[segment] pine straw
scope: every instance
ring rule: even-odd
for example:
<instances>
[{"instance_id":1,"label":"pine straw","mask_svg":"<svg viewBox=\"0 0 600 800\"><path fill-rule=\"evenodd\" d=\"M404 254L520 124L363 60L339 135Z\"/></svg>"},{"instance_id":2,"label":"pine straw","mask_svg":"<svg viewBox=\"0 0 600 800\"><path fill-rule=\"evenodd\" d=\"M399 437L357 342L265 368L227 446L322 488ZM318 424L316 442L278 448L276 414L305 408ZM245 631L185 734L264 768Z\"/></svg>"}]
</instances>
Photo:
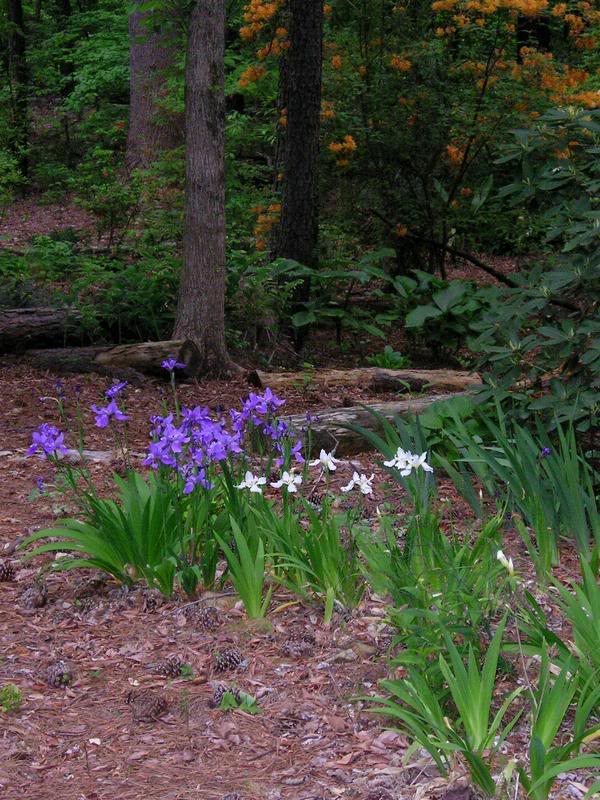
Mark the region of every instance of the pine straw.
<instances>
[{"instance_id":1,"label":"pine straw","mask_svg":"<svg viewBox=\"0 0 600 800\"><path fill-rule=\"evenodd\" d=\"M35 564L19 570L16 582L0 584L1 684L15 683L24 694L22 709L0 720L0 798L8 800L218 800L228 792L238 791L244 800L327 800L339 797L365 800L376 786L387 789L396 800L442 796L448 783L439 779L429 759L416 754L408 768L401 765L407 742L403 735L383 730L379 720L364 712L352 698L374 692L378 680L387 674L385 655L390 636L382 624L383 602L368 596L349 622L335 621L329 630L322 627L320 613L281 593L275 595L266 625L247 623L232 597L218 597L224 616L224 626L211 633L193 625L181 611L186 600L169 602L152 612L145 611L141 590L124 595L109 583L94 590L90 610L84 611L77 605L85 575L57 573L48 577L49 599L47 607L25 614L17 599L38 573ZM2 456L0 460L0 550L31 530L50 524L61 511L59 504L46 498L32 503L27 501L38 473L51 477L45 463L22 458L31 430L43 421L56 421L54 403L37 399L52 392L54 378L22 368L0 371L0 388L4 398ZM256 716L210 709L213 678L223 679L260 698L262 713ZM130 392L132 447L145 447L147 415L159 407L162 387L152 384ZM163 692L169 699L170 711L156 722L134 723L125 697L132 688ZM184 387L185 402L228 405L245 393L242 384ZM221 677L212 674L212 654L216 648L237 645L250 661L247 670ZM174 653L192 665L195 678L171 680L155 676L148 667ZM313 652L295 662L281 653L291 630L312 630L318 638ZM43 669L62 657L74 667L75 683L66 689L53 689L44 683ZM68 393L79 382L84 406L97 401L106 381L93 376L65 380ZM106 447L102 434L90 428L91 446ZM455 521L466 512L457 501L450 511ZM372 456L357 459L364 470L371 470ZM290 411L304 407L297 397L290 397ZM507 553L518 554L518 542L508 542ZM107 465L93 467L99 477L106 477ZM570 558L567 565L574 575L577 563ZM572 781L568 796L579 796ZM445 485L443 493L452 498L451 488ZM405 500L399 496L394 501L402 508Z\"/></svg>"}]
</instances>

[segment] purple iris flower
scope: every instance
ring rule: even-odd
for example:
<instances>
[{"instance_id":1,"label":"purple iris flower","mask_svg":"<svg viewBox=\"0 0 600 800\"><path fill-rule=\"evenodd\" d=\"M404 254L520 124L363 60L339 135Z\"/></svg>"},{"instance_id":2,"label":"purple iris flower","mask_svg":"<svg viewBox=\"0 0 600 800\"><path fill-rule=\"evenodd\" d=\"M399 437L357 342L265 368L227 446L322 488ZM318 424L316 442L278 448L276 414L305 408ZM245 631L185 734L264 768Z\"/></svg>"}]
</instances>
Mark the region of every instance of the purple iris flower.
<instances>
[{"instance_id":1,"label":"purple iris flower","mask_svg":"<svg viewBox=\"0 0 600 800\"><path fill-rule=\"evenodd\" d=\"M237 432L241 436L242 436L246 426L247 418L243 412L239 412L235 409L231 409L229 413L231 418L232 426L233 430Z\"/></svg>"},{"instance_id":2,"label":"purple iris flower","mask_svg":"<svg viewBox=\"0 0 600 800\"><path fill-rule=\"evenodd\" d=\"M120 421L125 421L129 419L118 407L115 400L113 398L108 405L104 407L98 407L92 404L91 409L95 415L95 423L97 427L102 428L107 427L112 419Z\"/></svg>"},{"instance_id":3,"label":"purple iris flower","mask_svg":"<svg viewBox=\"0 0 600 800\"><path fill-rule=\"evenodd\" d=\"M148 449L148 453L144 461L145 465L156 469L161 465L172 467L177 467L177 462L174 456L170 451L167 444L161 440L159 441L150 443Z\"/></svg>"},{"instance_id":4,"label":"purple iris flower","mask_svg":"<svg viewBox=\"0 0 600 800\"><path fill-rule=\"evenodd\" d=\"M105 396L110 399L114 399L128 384L127 380L117 383L112 386L105 392Z\"/></svg>"},{"instance_id":5,"label":"purple iris flower","mask_svg":"<svg viewBox=\"0 0 600 800\"><path fill-rule=\"evenodd\" d=\"M301 440L297 440L297 441L294 445L291 450L291 455L297 463L304 463L305 459L302 454L302 449L303 445Z\"/></svg>"},{"instance_id":6,"label":"purple iris flower","mask_svg":"<svg viewBox=\"0 0 600 800\"><path fill-rule=\"evenodd\" d=\"M178 454L183 452L183 446L190 442L190 437L185 435L185 432L175 426L170 424L165 427L161 440L172 452Z\"/></svg>"},{"instance_id":7,"label":"purple iris flower","mask_svg":"<svg viewBox=\"0 0 600 800\"><path fill-rule=\"evenodd\" d=\"M174 372L175 369L186 369L186 364L177 361L175 358L172 357L163 361L161 367L170 372Z\"/></svg>"},{"instance_id":8,"label":"purple iris flower","mask_svg":"<svg viewBox=\"0 0 600 800\"><path fill-rule=\"evenodd\" d=\"M183 489L185 495L192 493L197 486L201 486L206 489L212 489L215 485L209 481L203 468L196 469L188 465L181 470L181 474L185 481L184 490Z\"/></svg>"},{"instance_id":9,"label":"purple iris flower","mask_svg":"<svg viewBox=\"0 0 600 800\"><path fill-rule=\"evenodd\" d=\"M47 423L42 423L39 427L38 431L33 432L32 437L32 443L27 452L27 455L31 455L40 450L47 456L55 456L59 454L63 454L67 452L67 448L64 443L64 433L54 426Z\"/></svg>"},{"instance_id":10,"label":"purple iris flower","mask_svg":"<svg viewBox=\"0 0 600 800\"><path fill-rule=\"evenodd\" d=\"M268 409L263 397L252 392L250 392L247 399L243 402L242 411L242 416L247 420L251 420L253 424L259 426L262 422L261 417L268 413Z\"/></svg>"},{"instance_id":11,"label":"purple iris flower","mask_svg":"<svg viewBox=\"0 0 600 800\"><path fill-rule=\"evenodd\" d=\"M274 411L281 407L286 401L278 397L273 393L271 389L267 387L263 395L263 400L267 407L269 411Z\"/></svg>"},{"instance_id":12,"label":"purple iris flower","mask_svg":"<svg viewBox=\"0 0 600 800\"><path fill-rule=\"evenodd\" d=\"M189 409L185 407L182 410L183 423L190 427L203 425L210 421L210 413L207 407L196 406L195 408Z\"/></svg>"}]
</instances>

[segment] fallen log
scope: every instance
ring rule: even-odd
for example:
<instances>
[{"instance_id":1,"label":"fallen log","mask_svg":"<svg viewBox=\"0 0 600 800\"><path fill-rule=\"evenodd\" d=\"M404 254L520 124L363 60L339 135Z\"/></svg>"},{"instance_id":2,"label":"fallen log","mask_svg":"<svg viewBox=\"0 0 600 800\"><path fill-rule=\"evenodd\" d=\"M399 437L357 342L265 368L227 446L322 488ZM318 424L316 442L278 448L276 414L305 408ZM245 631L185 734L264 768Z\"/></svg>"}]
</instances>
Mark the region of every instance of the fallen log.
<instances>
[{"instance_id":1,"label":"fallen log","mask_svg":"<svg viewBox=\"0 0 600 800\"><path fill-rule=\"evenodd\" d=\"M462 391L466 388L481 383L480 377L476 374L465 371L447 369L431 370L403 369L399 370L373 367L344 370L330 369L318 370L313 373L270 373L254 370L248 374L247 379L250 385L260 388L268 387L276 391L297 386L305 386L308 377L316 385L326 387L360 386L373 392L413 392L427 389L446 392Z\"/></svg>"},{"instance_id":2,"label":"fallen log","mask_svg":"<svg viewBox=\"0 0 600 800\"><path fill-rule=\"evenodd\" d=\"M36 349L26 350L23 354L22 358L35 367L59 375L95 373L120 380L126 380L133 384L142 384L145 379L144 375L137 371L126 367L119 367L103 366L95 360L100 353L112 348L108 346L83 347Z\"/></svg>"},{"instance_id":3,"label":"fallen log","mask_svg":"<svg viewBox=\"0 0 600 800\"><path fill-rule=\"evenodd\" d=\"M80 313L73 309L67 308L35 307L31 308L23 308L7 309L0 312L0 352L15 351L21 352L32 345L39 344L58 344L63 343L77 330L81 317Z\"/></svg>"},{"instance_id":4,"label":"fallen log","mask_svg":"<svg viewBox=\"0 0 600 800\"><path fill-rule=\"evenodd\" d=\"M185 368L180 370L179 374L195 377L200 359L200 355L197 347L191 340L170 340L117 346L101 352L95 357L95 363L105 368L127 368L146 374L166 376L166 372L161 366L163 361L170 358L175 358L179 363L184 364Z\"/></svg>"},{"instance_id":5,"label":"fallen log","mask_svg":"<svg viewBox=\"0 0 600 800\"><path fill-rule=\"evenodd\" d=\"M311 419L311 454L318 454L321 448L331 452L334 448L337 456L346 456L369 451L374 449L368 440L346 426L354 423L374 432L381 433L381 426L378 420L365 409L357 405L345 408L319 411L317 417ZM403 416L422 413L435 402L467 395L466 392L448 394L432 395L392 402L370 404L369 408L379 413L386 419L391 420L396 416ZM307 420L306 414L295 414L283 418L300 437L306 436Z\"/></svg>"}]
</instances>

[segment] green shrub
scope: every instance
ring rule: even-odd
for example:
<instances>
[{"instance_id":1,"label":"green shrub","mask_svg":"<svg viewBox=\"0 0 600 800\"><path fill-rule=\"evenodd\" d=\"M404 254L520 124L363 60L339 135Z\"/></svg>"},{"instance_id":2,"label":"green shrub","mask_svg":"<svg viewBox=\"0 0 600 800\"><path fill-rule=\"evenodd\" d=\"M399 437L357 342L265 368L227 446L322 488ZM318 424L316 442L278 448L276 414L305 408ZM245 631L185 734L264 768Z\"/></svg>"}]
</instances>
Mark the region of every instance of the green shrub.
<instances>
[{"instance_id":1,"label":"green shrub","mask_svg":"<svg viewBox=\"0 0 600 800\"><path fill-rule=\"evenodd\" d=\"M479 334L471 339L470 347L479 354L478 369L486 373L487 395L498 397L509 412L521 418L541 415L550 424L570 421L582 432L597 426L600 382L600 317L597 310L600 291L600 211L598 204L598 155L600 144L600 110L591 111L569 108L553 110L544 115L532 129L516 131L515 144L507 148L503 161L521 165L521 176L503 190L503 194L526 213L531 206L542 213L547 232L545 258L525 272L514 276L519 288L495 290L496 299L475 327Z\"/></svg>"}]
</instances>

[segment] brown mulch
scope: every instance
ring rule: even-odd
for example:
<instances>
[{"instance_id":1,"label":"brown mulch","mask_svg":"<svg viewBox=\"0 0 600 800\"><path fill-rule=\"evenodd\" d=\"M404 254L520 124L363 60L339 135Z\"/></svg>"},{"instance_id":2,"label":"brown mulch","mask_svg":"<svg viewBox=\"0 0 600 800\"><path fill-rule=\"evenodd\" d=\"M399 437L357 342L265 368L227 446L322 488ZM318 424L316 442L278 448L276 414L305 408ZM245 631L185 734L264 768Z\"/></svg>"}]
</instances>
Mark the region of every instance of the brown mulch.
<instances>
[{"instance_id":1,"label":"brown mulch","mask_svg":"<svg viewBox=\"0 0 600 800\"><path fill-rule=\"evenodd\" d=\"M223 625L209 633L184 612L185 598L175 598L153 610L143 589L124 592L111 581L89 584L90 573L54 573L48 576L49 600L41 610L24 609L18 598L33 583L40 564L20 566L14 583L0 583L0 686L14 682L25 698L19 711L0 716L0 796L3 800L59 798L63 800L192 800L220 800L229 792L238 792L243 800L371 800L390 797L399 800L440 797L447 783L438 778L429 758L417 753L404 767L405 736L384 730L378 720L364 711L357 697L375 692L378 680L387 674L386 652L390 641L382 600L369 595L349 619L336 616L331 627L323 627L320 612L283 593L276 593L266 623L250 623L230 593L201 599L222 608ZM23 457L32 430L42 421L57 422L54 377L19 366L0 367L2 450L0 464L0 558L25 534L50 524L65 511L57 498L29 499L37 474L52 479L44 461ZM144 450L148 418L169 396L169 385L150 382L128 389L131 448ZM180 397L184 403L229 407L248 391L244 383L212 383L180 386ZM222 679L259 698L261 713L257 716L211 709L212 681ZM154 721L137 721L125 699L131 690L157 692L168 701L168 712ZM84 409L101 398L107 379L91 375L61 379L69 408L77 391ZM237 645L249 662L245 671L215 675L212 664L215 649ZM471 524L468 511L447 481L440 482L446 525ZM151 667L173 653L192 666L194 677L170 679L158 676ZM383 476L376 457L368 454L340 465L332 484L339 486L355 468ZM73 667L74 682L65 689L47 686L45 669L61 658ZM317 639L312 650L295 659L286 654L283 645L291 632L310 632ZM509 537L505 545L534 589L531 570L519 541ZM317 399L293 389L286 397L290 412L315 408ZM368 502L371 513L384 498L401 511L407 501L397 489L388 499L380 488ZM107 434L94 428L87 414L88 447L107 450ZM91 471L100 480L107 479L108 465L94 464ZM569 574L576 574L576 560L567 560ZM330 405L335 398L321 395L321 405Z\"/></svg>"},{"instance_id":2,"label":"brown mulch","mask_svg":"<svg viewBox=\"0 0 600 800\"><path fill-rule=\"evenodd\" d=\"M323 627L319 609L300 605L295 597L277 594L265 625L250 624L230 595L210 600L221 606L225 622L216 632L207 632L181 613L186 599L175 599L152 611L145 607L143 589L124 594L111 582L85 590L85 574L54 573L48 576L49 600L41 610L24 609L18 598L33 583L40 564L20 566L15 582L0 584L1 639L0 686L14 682L25 697L20 711L2 717L0 739L0 797L6 800L59 797L63 800L201 798L220 800L227 792L238 791L244 800L366 798L377 787L414 794L410 784L418 776L435 775L427 759L415 758L411 768L401 766L407 740L382 728L354 699L372 691L386 672L385 652L390 639L383 623L383 603L369 598L351 619L336 618L330 628ZM17 538L51 523L65 511L57 498L29 499L38 474L51 481L47 463L23 456L32 432L42 421L57 422L55 377L11 365L0 369L2 456L0 466L0 556L10 552ZM236 644L249 659L247 670L223 677L259 699L262 712L257 716L211 709L214 650ZM129 431L132 449L145 449L148 416L169 398L169 385L150 382L128 390ZM180 386L182 402L229 407L248 392L243 383ZM160 691L169 701L169 712L153 722L135 722L125 699L131 688ZM61 379L69 408L77 391L83 408L100 401L107 379L91 375ZM166 679L149 671L150 666L174 652L193 667L193 679ZM281 647L291 631L308 630L316 635L314 650L296 660L285 655ZM73 667L74 682L66 688L51 688L45 681L45 669L61 658ZM108 449L106 434L93 427L91 414L87 414L88 448ZM317 405L302 392L289 393L290 412ZM369 469L369 457L340 467L338 482L345 482L354 465ZM100 479L106 477L107 465L94 464L91 471Z\"/></svg>"}]
</instances>

